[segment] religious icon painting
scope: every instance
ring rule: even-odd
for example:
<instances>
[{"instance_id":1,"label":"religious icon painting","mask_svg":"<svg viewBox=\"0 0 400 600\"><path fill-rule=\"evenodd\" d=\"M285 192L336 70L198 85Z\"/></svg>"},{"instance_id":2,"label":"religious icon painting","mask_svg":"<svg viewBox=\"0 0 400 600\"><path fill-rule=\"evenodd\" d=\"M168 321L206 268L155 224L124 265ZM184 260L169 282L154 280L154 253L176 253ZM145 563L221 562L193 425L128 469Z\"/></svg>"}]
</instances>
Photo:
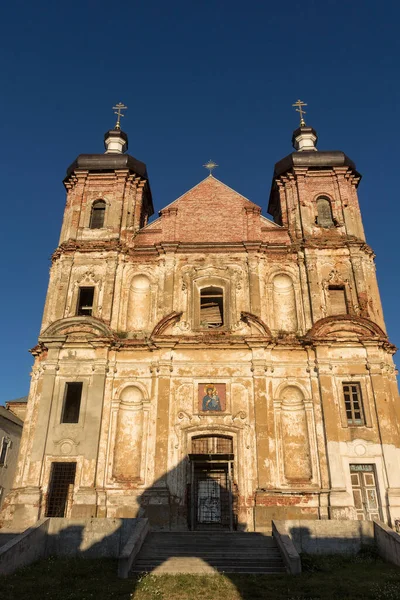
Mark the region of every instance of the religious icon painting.
<instances>
[{"instance_id":1,"label":"religious icon painting","mask_svg":"<svg viewBox=\"0 0 400 600\"><path fill-rule=\"evenodd\" d=\"M221 383L216 384L214 383L198 384L198 394L199 412L209 412L214 413L226 411L226 383Z\"/></svg>"}]
</instances>

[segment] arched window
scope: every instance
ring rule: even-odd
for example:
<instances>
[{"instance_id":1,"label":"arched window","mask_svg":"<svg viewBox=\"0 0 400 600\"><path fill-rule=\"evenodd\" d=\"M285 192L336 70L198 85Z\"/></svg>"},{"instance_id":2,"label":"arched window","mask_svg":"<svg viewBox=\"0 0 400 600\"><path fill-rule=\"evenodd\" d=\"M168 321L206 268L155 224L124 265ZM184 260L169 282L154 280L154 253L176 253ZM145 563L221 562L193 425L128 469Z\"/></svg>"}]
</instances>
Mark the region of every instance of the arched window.
<instances>
[{"instance_id":1,"label":"arched window","mask_svg":"<svg viewBox=\"0 0 400 600\"><path fill-rule=\"evenodd\" d=\"M316 221L318 225L325 228L329 228L335 225L332 214L331 204L328 198L324 197L317 198L317 217Z\"/></svg>"},{"instance_id":2,"label":"arched window","mask_svg":"<svg viewBox=\"0 0 400 600\"><path fill-rule=\"evenodd\" d=\"M200 326L206 328L217 328L224 325L224 312L223 289L218 287L210 286L211 287L202 288L200 292Z\"/></svg>"},{"instance_id":3,"label":"arched window","mask_svg":"<svg viewBox=\"0 0 400 600\"><path fill-rule=\"evenodd\" d=\"M94 229L103 228L105 215L106 203L104 200L98 200L93 203L92 208L90 222L89 228Z\"/></svg>"}]
</instances>

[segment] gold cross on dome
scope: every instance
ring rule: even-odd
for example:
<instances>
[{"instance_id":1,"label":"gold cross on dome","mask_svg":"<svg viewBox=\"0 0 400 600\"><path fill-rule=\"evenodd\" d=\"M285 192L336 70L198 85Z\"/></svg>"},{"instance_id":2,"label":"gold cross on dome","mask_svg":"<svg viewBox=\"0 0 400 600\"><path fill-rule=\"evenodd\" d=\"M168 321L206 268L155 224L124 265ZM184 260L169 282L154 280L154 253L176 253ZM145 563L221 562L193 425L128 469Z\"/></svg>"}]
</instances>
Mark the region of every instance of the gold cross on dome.
<instances>
[{"instance_id":1,"label":"gold cross on dome","mask_svg":"<svg viewBox=\"0 0 400 600\"><path fill-rule=\"evenodd\" d=\"M307 114L306 113L303 109L304 106L307 106L308 105L299 99L291 106L296 107L297 107L295 110L300 113L300 127L302 127L306 126L306 124L303 115Z\"/></svg>"},{"instance_id":2,"label":"gold cross on dome","mask_svg":"<svg viewBox=\"0 0 400 600\"><path fill-rule=\"evenodd\" d=\"M117 121L115 127L115 129L120 129L120 121L121 117L125 117L124 116L121 111L123 110L127 110L129 108L122 103L120 102L115 106L113 106L114 114L118 115L117 116Z\"/></svg>"},{"instance_id":3,"label":"gold cross on dome","mask_svg":"<svg viewBox=\"0 0 400 600\"><path fill-rule=\"evenodd\" d=\"M218 167L218 166L215 162L210 159L210 160L202 166L209 170L209 175L211 176L214 169Z\"/></svg>"}]
</instances>

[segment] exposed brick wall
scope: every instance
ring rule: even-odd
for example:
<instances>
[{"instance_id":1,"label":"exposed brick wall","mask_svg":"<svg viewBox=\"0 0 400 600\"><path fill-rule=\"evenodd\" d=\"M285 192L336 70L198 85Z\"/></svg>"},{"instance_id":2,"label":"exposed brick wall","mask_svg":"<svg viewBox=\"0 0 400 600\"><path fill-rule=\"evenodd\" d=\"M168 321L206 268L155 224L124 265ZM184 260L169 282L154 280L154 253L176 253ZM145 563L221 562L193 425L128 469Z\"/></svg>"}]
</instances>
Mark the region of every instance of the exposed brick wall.
<instances>
[{"instance_id":1,"label":"exposed brick wall","mask_svg":"<svg viewBox=\"0 0 400 600\"><path fill-rule=\"evenodd\" d=\"M286 231L261 216L261 211L259 207L213 177L208 177L173 203L161 211L161 218L150 225L136 237L135 245L146 245L164 241L168 242L173 241L183 243L199 242L204 243L239 243L247 241L267 241L272 236L275 242L288 243L289 239Z\"/></svg>"}]
</instances>

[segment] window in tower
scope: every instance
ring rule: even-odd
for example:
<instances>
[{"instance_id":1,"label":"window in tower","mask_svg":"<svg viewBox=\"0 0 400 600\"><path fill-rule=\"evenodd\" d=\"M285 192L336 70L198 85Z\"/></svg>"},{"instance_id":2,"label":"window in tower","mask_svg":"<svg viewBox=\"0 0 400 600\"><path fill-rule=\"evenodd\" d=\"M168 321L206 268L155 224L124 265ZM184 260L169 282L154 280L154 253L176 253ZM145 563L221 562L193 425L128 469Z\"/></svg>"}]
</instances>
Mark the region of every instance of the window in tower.
<instances>
[{"instance_id":1,"label":"window in tower","mask_svg":"<svg viewBox=\"0 0 400 600\"><path fill-rule=\"evenodd\" d=\"M83 382L73 382L65 384L64 400L61 421L61 423L78 423L79 419L82 391Z\"/></svg>"},{"instance_id":2,"label":"window in tower","mask_svg":"<svg viewBox=\"0 0 400 600\"><path fill-rule=\"evenodd\" d=\"M223 290L222 288L211 286L202 289L200 293L200 326L206 328L217 328L223 326L224 322Z\"/></svg>"},{"instance_id":3,"label":"window in tower","mask_svg":"<svg viewBox=\"0 0 400 600\"><path fill-rule=\"evenodd\" d=\"M316 223L320 226L326 228L334 227L335 223L333 219L331 205L330 200L324 197L317 198L317 214Z\"/></svg>"},{"instance_id":4,"label":"window in tower","mask_svg":"<svg viewBox=\"0 0 400 600\"><path fill-rule=\"evenodd\" d=\"M360 384L358 383L343 383L343 390L346 414L348 425L364 425L365 423Z\"/></svg>"},{"instance_id":5,"label":"window in tower","mask_svg":"<svg viewBox=\"0 0 400 600\"><path fill-rule=\"evenodd\" d=\"M328 311L329 315L347 314L348 312L346 297L346 294L344 286L329 286L328 290L329 300L329 304Z\"/></svg>"},{"instance_id":6,"label":"window in tower","mask_svg":"<svg viewBox=\"0 0 400 600\"><path fill-rule=\"evenodd\" d=\"M77 309L77 316L91 316L93 311L94 287L80 287L79 290Z\"/></svg>"},{"instance_id":7,"label":"window in tower","mask_svg":"<svg viewBox=\"0 0 400 600\"><path fill-rule=\"evenodd\" d=\"M92 229L96 229L103 228L104 224L105 212L106 206L106 202L102 200L98 200L93 203L91 213L90 223L89 227Z\"/></svg>"}]
</instances>

